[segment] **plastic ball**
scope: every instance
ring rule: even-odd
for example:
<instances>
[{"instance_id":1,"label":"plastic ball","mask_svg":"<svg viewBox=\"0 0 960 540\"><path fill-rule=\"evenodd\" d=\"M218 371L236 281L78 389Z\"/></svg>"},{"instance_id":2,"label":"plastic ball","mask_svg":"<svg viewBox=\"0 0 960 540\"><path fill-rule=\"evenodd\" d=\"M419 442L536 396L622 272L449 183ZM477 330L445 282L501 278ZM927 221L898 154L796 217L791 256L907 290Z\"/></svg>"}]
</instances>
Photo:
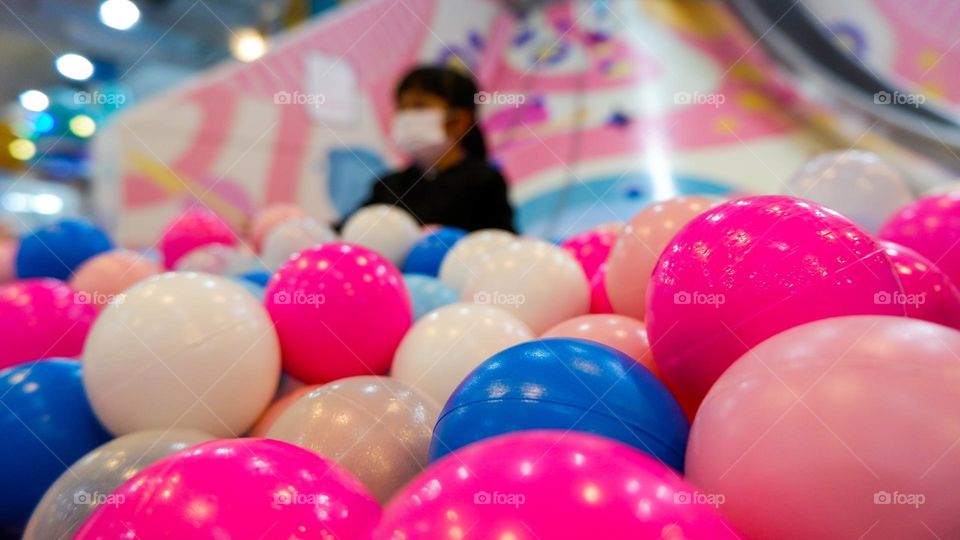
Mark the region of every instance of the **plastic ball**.
<instances>
[{"instance_id":1,"label":"plastic ball","mask_svg":"<svg viewBox=\"0 0 960 540\"><path fill-rule=\"evenodd\" d=\"M960 285L960 207L960 191L922 198L900 209L882 226L878 235L881 239L890 241L912 249L928 259L946 273L954 283Z\"/></svg>"},{"instance_id":2,"label":"plastic ball","mask_svg":"<svg viewBox=\"0 0 960 540\"><path fill-rule=\"evenodd\" d=\"M724 513L750 538L806 539L813 538L953 538L960 529L960 495L955 488L960 480L960 393L956 392L960 382L960 331L924 321L899 317L857 316L821 320L790 329L756 346L722 375L704 400L694 422L686 461L688 479L706 493L721 493L725 496Z\"/></svg>"},{"instance_id":3,"label":"plastic ball","mask_svg":"<svg viewBox=\"0 0 960 540\"><path fill-rule=\"evenodd\" d=\"M496 354L470 373L446 403L435 429L430 451L431 461L474 442L501 434L530 429L559 429L590 432L623 442L647 453L675 469L682 470L689 424L682 410L665 386L649 371L624 353L597 343L578 339L550 338L518 345Z\"/></svg>"},{"instance_id":4,"label":"plastic ball","mask_svg":"<svg viewBox=\"0 0 960 540\"><path fill-rule=\"evenodd\" d=\"M262 243L273 228L280 224L289 220L298 219L305 219L309 218L307 212L298 206L293 204L274 204L263 209L253 218L248 229L248 237L254 249L259 253L262 249Z\"/></svg>"},{"instance_id":5,"label":"plastic ball","mask_svg":"<svg viewBox=\"0 0 960 540\"><path fill-rule=\"evenodd\" d=\"M242 279L265 288L272 276L271 272L257 270L257 271L246 272L238 276L236 276Z\"/></svg>"},{"instance_id":6,"label":"plastic ball","mask_svg":"<svg viewBox=\"0 0 960 540\"><path fill-rule=\"evenodd\" d=\"M161 266L143 255L129 250L117 249L100 254L88 260L78 268L69 282L70 286L83 295L77 296L81 300L85 299L99 312L110 302L121 301L121 293L142 280L158 274L163 271Z\"/></svg>"},{"instance_id":7,"label":"plastic ball","mask_svg":"<svg viewBox=\"0 0 960 540\"><path fill-rule=\"evenodd\" d=\"M614 313L614 309L611 303L607 292L606 285L607 263L603 263L590 280L590 313L595 314L609 314Z\"/></svg>"},{"instance_id":8,"label":"plastic ball","mask_svg":"<svg viewBox=\"0 0 960 540\"><path fill-rule=\"evenodd\" d=\"M535 336L524 323L508 312L492 306L459 303L443 307L429 313L414 324L397 349L391 373L393 377L424 393L440 404L445 403L456 388L471 371L493 355L522 342L533 340Z\"/></svg>"},{"instance_id":9,"label":"plastic ball","mask_svg":"<svg viewBox=\"0 0 960 540\"><path fill-rule=\"evenodd\" d=\"M905 315L904 306L883 302L881 296L903 293L884 249L864 231L834 211L809 201L779 196L762 196L740 199L719 205L694 219L676 235L664 252L650 281L646 323L654 357L670 387L679 393L681 401L698 403L720 374L751 347L786 329L814 320L852 314Z\"/></svg>"},{"instance_id":10,"label":"plastic ball","mask_svg":"<svg viewBox=\"0 0 960 540\"><path fill-rule=\"evenodd\" d=\"M319 385L303 385L289 391L281 395L279 391L274 400L258 420L250 432L250 436L256 438L265 437L277 418L301 397L321 386Z\"/></svg>"},{"instance_id":11,"label":"plastic ball","mask_svg":"<svg viewBox=\"0 0 960 540\"><path fill-rule=\"evenodd\" d=\"M427 453L440 406L424 395L400 382L386 377L362 376L343 379L324 385L300 398L277 418L266 437L296 444L329 458L357 477L379 501L385 502L404 484L421 471L427 462Z\"/></svg>"},{"instance_id":12,"label":"plastic ball","mask_svg":"<svg viewBox=\"0 0 960 540\"><path fill-rule=\"evenodd\" d=\"M279 224L272 228L263 241L261 252L261 258L265 266L271 270L276 270L294 254L305 249L318 245L336 241L336 234L329 226L311 218L303 218L289 220Z\"/></svg>"},{"instance_id":13,"label":"plastic ball","mask_svg":"<svg viewBox=\"0 0 960 540\"><path fill-rule=\"evenodd\" d=\"M220 244L206 244L188 252L178 259L174 266L175 271L182 272L199 272L217 275L234 275L244 272L256 264L256 256L245 247L231 246Z\"/></svg>"},{"instance_id":14,"label":"plastic ball","mask_svg":"<svg viewBox=\"0 0 960 540\"><path fill-rule=\"evenodd\" d=\"M109 435L97 421L86 398L81 381L81 366L78 362L52 359L0 371L0 394L3 406L0 410L0 428L3 434L3 442L0 446L0 530L11 535L16 534L26 525L31 512L46 490L69 465L91 450L110 439Z\"/></svg>"},{"instance_id":15,"label":"plastic ball","mask_svg":"<svg viewBox=\"0 0 960 540\"><path fill-rule=\"evenodd\" d=\"M718 198L698 196L691 196L672 199L656 203L643 209L630 220L618 238L608 258L605 281L606 293L615 312L642 320L646 317L646 298L650 279L659 257L676 233L692 219L721 202Z\"/></svg>"},{"instance_id":16,"label":"plastic ball","mask_svg":"<svg viewBox=\"0 0 960 540\"><path fill-rule=\"evenodd\" d=\"M615 230L605 228L587 231L573 236L562 242L560 246L574 257L581 266L588 280L592 279L606 261L619 234Z\"/></svg>"},{"instance_id":17,"label":"plastic ball","mask_svg":"<svg viewBox=\"0 0 960 540\"><path fill-rule=\"evenodd\" d=\"M342 241L367 247L381 254L396 266L401 267L408 253L421 236L420 227L415 218L403 209L388 205L373 205L359 209L345 222L341 232Z\"/></svg>"},{"instance_id":18,"label":"plastic ball","mask_svg":"<svg viewBox=\"0 0 960 540\"><path fill-rule=\"evenodd\" d=\"M533 332L540 333L560 322L576 316L588 313L590 302L589 284L579 263L563 249L543 241L523 238L502 249L488 255L467 281L460 298L464 301L493 305L509 311L525 322Z\"/></svg>"},{"instance_id":19,"label":"plastic ball","mask_svg":"<svg viewBox=\"0 0 960 540\"><path fill-rule=\"evenodd\" d=\"M404 274L420 274L435 277L439 274L441 265L448 252L454 247L456 243L467 235L467 231L454 227L442 227L424 235L415 243L406 258L403 268Z\"/></svg>"},{"instance_id":20,"label":"plastic ball","mask_svg":"<svg viewBox=\"0 0 960 540\"><path fill-rule=\"evenodd\" d=\"M485 256L506 247L518 238L514 235L506 231L497 229L485 229L470 233L458 242L447 253L442 262L438 276L440 280L452 290L459 293L462 289L468 277L474 273L475 267L479 266Z\"/></svg>"},{"instance_id":21,"label":"plastic ball","mask_svg":"<svg viewBox=\"0 0 960 540\"><path fill-rule=\"evenodd\" d=\"M72 538L85 519L101 504L112 504L116 499L112 494L114 490L145 467L167 456L211 439L211 435L195 430L158 430L133 433L113 440L88 453L70 466L46 492L31 516L23 540L42 540L60 538Z\"/></svg>"},{"instance_id":22,"label":"plastic ball","mask_svg":"<svg viewBox=\"0 0 960 540\"><path fill-rule=\"evenodd\" d=\"M960 329L960 293L956 286L944 272L926 258L910 249L891 242L881 241L880 243L893 264L903 288L903 295L886 295L879 300L904 305L908 317L917 318Z\"/></svg>"},{"instance_id":23,"label":"plastic ball","mask_svg":"<svg viewBox=\"0 0 960 540\"><path fill-rule=\"evenodd\" d=\"M6 283L17 278L16 273L16 260L19 244L18 240L0 238L0 284Z\"/></svg>"},{"instance_id":24,"label":"plastic ball","mask_svg":"<svg viewBox=\"0 0 960 540\"><path fill-rule=\"evenodd\" d=\"M591 314L577 317L558 324L542 334L542 338L570 338L590 340L615 349L628 355L660 378L662 378L653 359L646 330L642 321L620 315L610 314Z\"/></svg>"},{"instance_id":25,"label":"plastic ball","mask_svg":"<svg viewBox=\"0 0 960 540\"><path fill-rule=\"evenodd\" d=\"M450 304L457 303L459 299L458 295L437 279L429 276L418 274L404 274L403 279L412 301L414 316L414 320L418 320L431 311Z\"/></svg>"},{"instance_id":26,"label":"plastic ball","mask_svg":"<svg viewBox=\"0 0 960 540\"><path fill-rule=\"evenodd\" d=\"M940 195L955 192L960 192L960 181L953 181L948 183L938 184L931 187L922 192L922 196Z\"/></svg>"},{"instance_id":27,"label":"plastic ball","mask_svg":"<svg viewBox=\"0 0 960 540\"><path fill-rule=\"evenodd\" d=\"M355 375L383 374L388 371L397 346L412 323L412 306L400 272L386 259L370 249L346 243L329 243L304 250L286 262L277 272L267 287L265 305L277 329L283 353L284 370L304 383L315 384Z\"/></svg>"},{"instance_id":28,"label":"plastic ball","mask_svg":"<svg viewBox=\"0 0 960 540\"><path fill-rule=\"evenodd\" d=\"M173 269L180 258L196 248L210 244L221 244L227 246L233 246L237 243L236 235L228 224L221 218L209 210L203 209L193 209L185 212L169 223L161 235L158 244L158 248L162 255L164 267L168 269Z\"/></svg>"},{"instance_id":29,"label":"plastic ball","mask_svg":"<svg viewBox=\"0 0 960 540\"><path fill-rule=\"evenodd\" d=\"M139 538L369 538L380 517L381 508L360 482L328 460L309 451L284 442L262 439L233 439L209 441L169 456L143 469L115 491L116 504L100 506L81 527L75 540Z\"/></svg>"},{"instance_id":30,"label":"plastic ball","mask_svg":"<svg viewBox=\"0 0 960 540\"><path fill-rule=\"evenodd\" d=\"M875 233L883 222L899 208L913 200L911 189L902 174L892 165L876 154L859 150L845 150L820 154L800 168L785 184L786 194L814 201L837 211L862 227L871 234Z\"/></svg>"},{"instance_id":31,"label":"plastic ball","mask_svg":"<svg viewBox=\"0 0 960 540\"><path fill-rule=\"evenodd\" d=\"M54 357L75 357L80 355L96 313L91 304L85 301L85 297L60 281L52 279L31 279L0 285L0 368L40 359Z\"/></svg>"},{"instance_id":32,"label":"plastic ball","mask_svg":"<svg viewBox=\"0 0 960 540\"><path fill-rule=\"evenodd\" d=\"M102 311L90 332L83 354L84 384L98 418L115 434L121 435L140 430L162 428L194 428L219 436L237 436L249 429L271 400L280 378L280 353L277 337L268 315L259 301L239 285L227 278L198 273L166 273L149 279L127 290L123 303L112 304Z\"/></svg>"},{"instance_id":33,"label":"plastic ball","mask_svg":"<svg viewBox=\"0 0 960 540\"><path fill-rule=\"evenodd\" d=\"M265 287L264 287L253 282L242 278L234 278L234 281L259 301L263 302L265 298Z\"/></svg>"},{"instance_id":34,"label":"plastic ball","mask_svg":"<svg viewBox=\"0 0 960 540\"><path fill-rule=\"evenodd\" d=\"M633 448L605 438L582 433L559 431L526 431L492 438L470 446L432 465L401 490L387 506L375 536L376 540L433 538L502 539L528 540L569 538L640 539L731 539L740 537L714 507L721 499L699 501L698 489L682 480L674 471Z\"/></svg>"},{"instance_id":35,"label":"plastic ball","mask_svg":"<svg viewBox=\"0 0 960 540\"><path fill-rule=\"evenodd\" d=\"M64 219L52 224L39 228L21 238L16 259L16 269L19 279L48 277L66 281L74 271L78 267L89 258L113 248L113 244L105 232L88 221L76 219Z\"/></svg>"}]
</instances>

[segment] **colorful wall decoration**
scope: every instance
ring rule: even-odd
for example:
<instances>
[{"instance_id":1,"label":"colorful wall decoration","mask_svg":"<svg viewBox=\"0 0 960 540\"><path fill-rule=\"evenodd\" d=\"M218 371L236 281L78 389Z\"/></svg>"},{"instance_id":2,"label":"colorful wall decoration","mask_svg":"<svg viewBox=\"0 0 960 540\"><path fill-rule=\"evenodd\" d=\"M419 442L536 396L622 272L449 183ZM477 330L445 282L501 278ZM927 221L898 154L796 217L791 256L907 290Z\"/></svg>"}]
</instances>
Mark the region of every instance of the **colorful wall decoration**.
<instances>
[{"instance_id":1,"label":"colorful wall decoration","mask_svg":"<svg viewBox=\"0 0 960 540\"><path fill-rule=\"evenodd\" d=\"M555 239L605 221L625 219L648 201L684 192L773 191L809 155L827 145L795 110L797 97L722 3L623 0L560 2L520 19L492 0L368 0L337 9L283 37L259 62L221 65L203 77L119 114L96 143L96 204L104 216L115 216L120 241L132 245L148 244L170 217L198 198L241 228L254 210L271 203L296 201L321 218L336 220L353 209L377 176L400 161L388 140L394 81L415 63L449 63L474 74L484 90L479 107L495 159L509 179L522 230Z\"/></svg>"}]
</instances>

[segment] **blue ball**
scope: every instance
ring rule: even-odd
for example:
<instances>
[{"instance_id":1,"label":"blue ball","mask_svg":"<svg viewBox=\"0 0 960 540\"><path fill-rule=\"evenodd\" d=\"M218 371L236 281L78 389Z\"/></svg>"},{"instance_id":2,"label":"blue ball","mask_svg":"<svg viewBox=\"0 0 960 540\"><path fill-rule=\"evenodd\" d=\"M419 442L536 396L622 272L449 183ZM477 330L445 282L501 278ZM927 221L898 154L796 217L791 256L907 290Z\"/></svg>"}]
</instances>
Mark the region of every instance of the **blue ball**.
<instances>
[{"instance_id":1,"label":"blue ball","mask_svg":"<svg viewBox=\"0 0 960 540\"><path fill-rule=\"evenodd\" d=\"M67 467L88 452L111 439L94 415L83 388L80 362L67 360L52 359L13 367L0 372L0 431L4 440L0 444L0 528L7 531L17 531L25 525L33 509L47 489Z\"/></svg>"},{"instance_id":2,"label":"blue ball","mask_svg":"<svg viewBox=\"0 0 960 540\"><path fill-rule=\"evenodd\" d=\"M98 254L113 249L113 244L104 231L87 221L76 219L63 219L53 224L47 225L24 235L21 240L16 260L17 276L22 279L44 277L49 277L66 281L79 266L88 259Z\"/></svg>"},{"instance_id":3,"label":"blue ball","mask_svg":"<svg viewBox=\"0 0 960 540\"><path fill-rule=\"evenodd\" d=\"M410 274L421 274L429 276L437 276L444 258L455 243L468 234L465 230L453 227L443 227L421 238L413 247L407 256L403 266L403 273Z\"/></svg>"},{"instance_id":4,"label":"blue ball","mask_svg":"<svg viewBox=\"0 0 960 540\"><path fill-rule=\"evenodd\" d=\"M263 302L265 295L265 288L262 286L250 280L245 279L241 277L236 277L235 281L260 301Z\"/></svg>"},{"instance_id":5,"label":"blue ball","mask_svg":"<svg viewBox=\"0 0 960 540\"><path fill-rule=\"evenodd\" d=\"M267 283L272 276L272 273L262 270L250 271L239 276L242 279L246 281L251 282L262 287L266 287Z\"/></svg>"},{"instance_id":6,"label":"blue ball","mask_svg":"<svg viewBox=\"0 0 960 540\"><path fill-rule=\"evenodd\" d=\"M536 429L557 429L589 432L623 442L651 455L667 465L682 472L689 428L689 424L680 406L664 385L644 367L625 354L612 348L587 340L556 338L522 343L494 355L468 375L446 403L434 431L429 455L431 462L473 442L511 432Z\"/></svg>"},{"instance_id":7,"label":"blue ball","mask_svg":"<svg viewBox=\"0 0 960 540\"><path fill-rule=\"evenodd\" d=\"M459 301L458 295L451 289L434 277L417 274L404 274L403 279L412 300L415 320L436 309Z\"/></svg>"}]
</instances>

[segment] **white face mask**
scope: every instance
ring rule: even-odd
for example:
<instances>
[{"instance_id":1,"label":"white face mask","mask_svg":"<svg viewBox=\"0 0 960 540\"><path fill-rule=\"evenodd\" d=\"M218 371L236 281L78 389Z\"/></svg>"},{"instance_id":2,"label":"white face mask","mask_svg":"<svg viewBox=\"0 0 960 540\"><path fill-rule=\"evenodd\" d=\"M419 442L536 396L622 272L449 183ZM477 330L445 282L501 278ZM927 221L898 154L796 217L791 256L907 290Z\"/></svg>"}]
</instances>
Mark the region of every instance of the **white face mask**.
<instances>
[{"instance_id":1,"label":"white face mask","mask_svg":"<svg viewBox=\"0 0 960 540\"><path fill-rule=\"evenodd\" d=\"M397 148L408 156L421 166L430 167L441 157L449 145L445 128L446 113L443 109L429 108L398 111L395 116L392 127L392 139Z\"/></svg>"}]
</instances>

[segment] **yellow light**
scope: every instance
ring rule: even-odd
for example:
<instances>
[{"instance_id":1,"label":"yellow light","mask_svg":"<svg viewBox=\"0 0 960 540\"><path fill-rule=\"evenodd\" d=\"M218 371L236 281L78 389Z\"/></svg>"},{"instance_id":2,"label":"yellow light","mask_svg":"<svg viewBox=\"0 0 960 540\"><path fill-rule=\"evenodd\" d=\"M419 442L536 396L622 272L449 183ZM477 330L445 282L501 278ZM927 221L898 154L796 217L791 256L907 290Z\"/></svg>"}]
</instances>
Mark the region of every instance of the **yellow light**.
<instances>
[{"instance_id":1,"label":"yellow light","mask_svg":"<svg viewBox=\"0 0 960 540\"><path fill-rule=\"evenodd\" d=\"M238 30L233 36L230 46L231 52L235 58L244 62L252 62L263 56L267 50L267 44L265 38L255 29L246 28Z\"/></svg>"},{"instance_id":2,"label":"yellow light","mask_svg":"<svg viewBox=\"0 0 960 540\"><path fill-rule=\"evenodd\" d=\"M9 153L14 158L21 161L26 161L32 158L36 155L36 147L33 142L25 139L14 139L8 146Z\"/></svg>"},{"instance_id":3,"label":"yellow light","mask_svg":"<svg viewBox=\"0 0 960 540\"><path fill-rule=\"evenodd\" d=\"M75 135L82 138L86 138L92 136L95 132L97 127L95 121L90 117L86 115L76 115L69 122L69 130Z\"/></svg>"}]
</instances>

